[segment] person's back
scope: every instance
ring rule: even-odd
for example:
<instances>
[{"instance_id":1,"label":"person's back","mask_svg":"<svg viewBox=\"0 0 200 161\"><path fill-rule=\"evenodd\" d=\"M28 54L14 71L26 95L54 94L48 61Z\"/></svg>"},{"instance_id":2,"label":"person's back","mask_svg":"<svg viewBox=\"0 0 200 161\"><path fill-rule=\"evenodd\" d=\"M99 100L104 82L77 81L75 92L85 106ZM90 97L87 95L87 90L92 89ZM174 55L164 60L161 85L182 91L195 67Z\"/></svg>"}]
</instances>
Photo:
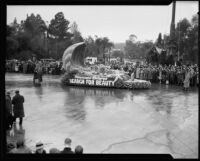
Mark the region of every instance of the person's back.
<instances>
[{"instance_id":1,"label":"person's back","mask_svg":"<svg viewBox=\"0 0 200 161\"><path fill-rule=\"evenodd\" d=\"M74 154L74 153L71 149L70 147L66 147L60 152L63 154Z\"/></svg>"},{"instance_id":2,"label":"person's back","mask_svg":"<svg viewBox=\"0 0 200 161\"><path fill-rule=\"evenodd\" d=\"M79 145L75 147L75 154L83 154L83 147L80 145Z\"/></svg>"},{"instance_id":3,"label":"person's back","mask_svg":"<svg viewBox=\"0 0 200 161\"><path fill-rule=\"evenodd\" d=\"M17 96L16 94L13 98L14 101L13 102L14 105L23 105L24 99L24 97L19 94Z\"/></svg>"},{"instance_id":4,"label":"person's back","mask_svg":"<svg viewBox=\"0 0 200 161\"><path fill-rule=\"evenodd\" d=\"M71 142L72 142L70 138L66 138L64 142L65 146L65 148L60 152L63 154L74 154L74 153L71 148Z\"/></svg>"}]
</instances>

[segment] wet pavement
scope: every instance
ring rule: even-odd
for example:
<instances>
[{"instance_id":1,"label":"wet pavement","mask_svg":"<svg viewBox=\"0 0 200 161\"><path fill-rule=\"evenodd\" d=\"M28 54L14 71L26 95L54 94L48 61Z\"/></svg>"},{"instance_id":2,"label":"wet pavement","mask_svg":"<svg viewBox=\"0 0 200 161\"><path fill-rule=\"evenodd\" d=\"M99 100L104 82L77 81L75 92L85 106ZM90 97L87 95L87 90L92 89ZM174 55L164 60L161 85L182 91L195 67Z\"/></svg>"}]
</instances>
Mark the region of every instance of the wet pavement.
<instances>
[{"instance_id":1,"label":"wet pavement","mask_svg":"<svg viewBox=\"0 0 200 161\"><path fill-rule=\"evenodd\" d=\"M110 89L75 87L63 87L60 82L60 76L47 75L43 76L43 82L42 86L38 87L33 86L32 81L32 75L28 74L22 74L6 73L6 90L14 90L11 94L13 97L15 89L19 89L21 94L25 97L25 116L22 128L17 125L8 133L7 138L9 140L15 139L21 137L25 139L27 146L34 150L36 142L41 141L45 144L45 148L48 152L49 148L55 147L62 150L64 146L64 139L69 136L72 140L72 150L77 145L82 145L84 148L84 153L152 153L165 153L170 154L175 158L198 158L198 88L193 88L188 92L183 91L180 87L168 85L153 84L151 89L144 90Z\"/></svg>"}]
</instances>

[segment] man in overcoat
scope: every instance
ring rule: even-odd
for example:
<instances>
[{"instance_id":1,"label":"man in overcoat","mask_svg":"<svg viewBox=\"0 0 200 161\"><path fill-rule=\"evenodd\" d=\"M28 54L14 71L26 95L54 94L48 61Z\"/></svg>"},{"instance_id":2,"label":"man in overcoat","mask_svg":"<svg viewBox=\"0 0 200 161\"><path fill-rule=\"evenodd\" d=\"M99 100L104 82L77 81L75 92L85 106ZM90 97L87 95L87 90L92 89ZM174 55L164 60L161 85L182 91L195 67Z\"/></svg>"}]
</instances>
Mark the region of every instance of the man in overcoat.
<instances>
[{"instance_id":1,"label":"man in overcoat","mask_svg":"<svg viewBox=\"0 0 200 161\"><path fill-rule=\"evenodd\" d=\"M20 125L22 125L24 114L24 108L23 104L24 102L24 98L23 96L19 94L19 90L15 90L17 91L15 93L17 94L13 97L12 102L13 106L14 104L13 109L13 110L15 121L16 123L16 118L19 118L20 121L19 122Z\"/></svg>"}]
</instances>

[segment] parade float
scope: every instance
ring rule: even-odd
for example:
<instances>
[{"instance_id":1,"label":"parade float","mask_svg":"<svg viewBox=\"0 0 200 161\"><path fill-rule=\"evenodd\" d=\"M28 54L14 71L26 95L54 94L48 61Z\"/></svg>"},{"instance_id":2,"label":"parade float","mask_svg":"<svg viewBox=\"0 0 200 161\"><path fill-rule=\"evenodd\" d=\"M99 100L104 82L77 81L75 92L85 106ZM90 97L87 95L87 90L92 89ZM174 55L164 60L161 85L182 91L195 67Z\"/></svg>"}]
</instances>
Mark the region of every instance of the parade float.
<instances>
[{"instance_id":1,"label":"parade float","mask_svg":"<svg viewBox=\"0 0 200 161\"><path fill-rule=\"evenodd\" d=\"M137 79L132 80L130 76L125 72L120 70L114 70L109 68L111 67L101 64L97 65L85 66L84 63L84 52L85 46L86 46L84 42L82 42L73 45L67 48L64 52L62 59L63 64L63 68L65 71L64 75L62 77L61 81L63 85L77 86L92 87L101 87L114 88L135 89L147 89L151 87L151 85L150 81L141 80Z\"/></svg>"}]
</instances>

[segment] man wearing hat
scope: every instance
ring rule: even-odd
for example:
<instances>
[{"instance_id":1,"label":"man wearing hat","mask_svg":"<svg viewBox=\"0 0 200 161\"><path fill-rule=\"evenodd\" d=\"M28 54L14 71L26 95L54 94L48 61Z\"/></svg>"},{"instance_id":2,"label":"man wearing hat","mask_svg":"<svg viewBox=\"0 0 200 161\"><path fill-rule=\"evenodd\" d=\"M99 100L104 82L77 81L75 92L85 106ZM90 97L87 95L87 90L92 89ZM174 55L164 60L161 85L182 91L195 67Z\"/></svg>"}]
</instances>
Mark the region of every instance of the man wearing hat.
<instances>
[{"instance_id":1,"label":"man wearing hat","mask_svg":"<svg viewBox=\"0 0 200 161\"><path fill-rule=\"evenodd\" d=\"M38 142L37 144L36 142L36 152L34 153L39 154L46 154L46 151L44 150L44 146L42 142Z\"/></svg>"},{"instance_id":2,"label":"man wearing hat","mask_svg":"<svg viewBox=\"0 0 200 161\"><path fill-rule=\"evenodd\" d=\"M74 154L74 153L71 149L71 142L72 142L70 138L66 138L64 144L65 144L65 148L64 148L62 152L61 150L61 153L68 154Z\"/></svg>"},{"instance_id":3,"label":"man wearing hat","mask_svg":"<svg viewBox=\"0 0 200 161\"><path fill-rule=\"evenodd\" d=\"M13 106L14 104L13 109L13 110L15 121L16 123L16 118L19 118L20 121L19 122L20 125L22 125L24 114L24 108L23 104L24 102L24 98L23 96L19 94L19 90L16 90L15 93L16 95L13 97L12 102Z\"/></svg>"}]
</instances>

